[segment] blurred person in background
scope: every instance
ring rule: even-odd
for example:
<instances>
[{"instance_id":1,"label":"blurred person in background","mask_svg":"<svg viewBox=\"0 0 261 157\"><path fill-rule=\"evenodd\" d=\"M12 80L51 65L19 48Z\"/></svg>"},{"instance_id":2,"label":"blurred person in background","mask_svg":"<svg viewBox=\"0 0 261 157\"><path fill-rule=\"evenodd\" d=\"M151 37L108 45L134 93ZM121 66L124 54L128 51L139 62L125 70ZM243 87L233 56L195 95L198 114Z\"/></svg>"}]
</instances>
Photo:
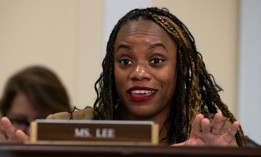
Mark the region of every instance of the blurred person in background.
<instances>
[{"instance_id":1,"label":"blurred person in background","mask_svg":"<svg viewBox=\"0 0 261 157\"><path fill-rule=\"evenodd\" d=\"M10 77L6 84L4 89L3 94L0 100L0 111L2 116L9 118L15 128L21 130L27 134L29 134L29 128L30 122L36 119L45 119L49 114L64 111L69 111L71 110L69 97L64 86L58 77L54 72L47 68L42 66L30 66L16 73ZM0 124L0 131L3 132L1 128L3 124ZM5 139L5 137L1 135L0 139Z\"/></svg>"}]
</instances>

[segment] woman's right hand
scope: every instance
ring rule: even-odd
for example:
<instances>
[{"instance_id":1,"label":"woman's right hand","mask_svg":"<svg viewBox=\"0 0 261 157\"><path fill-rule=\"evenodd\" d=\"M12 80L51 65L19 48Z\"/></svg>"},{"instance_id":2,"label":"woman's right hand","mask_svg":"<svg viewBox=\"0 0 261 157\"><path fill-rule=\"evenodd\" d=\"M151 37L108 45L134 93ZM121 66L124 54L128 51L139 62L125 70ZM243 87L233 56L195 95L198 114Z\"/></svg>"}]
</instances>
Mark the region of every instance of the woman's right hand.
<instances>
[{"instance_id":1,"label":"woman's right hand","mask_svg":"<svg viewBox=\"0 0 261 157\"><path fill-rule=\"evenodd\" d=\"M15 142L20 143L24 143L28 141L29 137L21 130L15 128L12 124L10 120L6 117L2 117L0 121L0 143L11 143Z\"/></svg>"}]
</instances>

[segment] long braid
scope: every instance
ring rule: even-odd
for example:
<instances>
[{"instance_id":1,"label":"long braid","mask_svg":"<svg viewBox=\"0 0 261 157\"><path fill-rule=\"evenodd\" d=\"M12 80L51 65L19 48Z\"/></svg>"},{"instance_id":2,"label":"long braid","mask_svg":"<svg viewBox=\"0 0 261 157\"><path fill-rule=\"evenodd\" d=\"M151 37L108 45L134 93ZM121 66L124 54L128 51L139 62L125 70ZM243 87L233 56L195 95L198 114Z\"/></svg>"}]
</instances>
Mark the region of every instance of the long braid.
<instances>
[{"instance_id":1,"label":"long braid","mask_svg":"<svg viewBox=\"0 0 261 157\"><path fill-rule=\"evenodd\" d=\"M197 50L193 36L184 24L175 16L169 13L167 9L160 9L153 7L154 8L138 9L134 9L121 18L114 28L110 35L106 50L107 52L102 64L103 72L95 84L95 89L97 94L97 98L94 104L95 115L93 119L115 119L115 114L117 109L117 105L120 100L115 87L114 70L114 46L117 35L120 28L129 21L141 18L154 21L162 27L174 40L178 46L177 67L178 76L176 82L177 86L174 94L172 100L171 114L168 120L170 127L167 134L167 139L169 144L181 142L188 138L191 128L192 122L196 114L201 113L208 116L213 114L220 110L224 116L228 118L232 123L236 120L231 112L229 111L227 106L222 102L218 92L222 90L216 83L212 75L207 72L206 68L201 55ZM241 126L236 135L237 142L239 146L244 146L244 136Z\"/></svg>"}]
</instances>

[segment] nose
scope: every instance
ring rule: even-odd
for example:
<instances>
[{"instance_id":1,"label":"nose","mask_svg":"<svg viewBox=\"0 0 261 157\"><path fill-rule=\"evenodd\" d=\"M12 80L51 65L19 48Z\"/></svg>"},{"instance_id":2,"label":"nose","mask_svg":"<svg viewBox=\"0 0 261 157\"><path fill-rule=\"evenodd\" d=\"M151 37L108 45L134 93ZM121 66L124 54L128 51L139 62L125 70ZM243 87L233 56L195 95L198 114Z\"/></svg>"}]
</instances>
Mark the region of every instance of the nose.
<instances>
[{"instance_id":1,"label":"nose","mask_svg":"<svg viewBox=\"0 0 261 157\"><path fill-rule=\"evenodd\" d=\"M145 66L141 65L137 65L133 70L130 75L130 78L133 80L141 80L148 79L148 81L151 77L151 75L150 75L148 70Z\"/></svg>"}]
</instances>

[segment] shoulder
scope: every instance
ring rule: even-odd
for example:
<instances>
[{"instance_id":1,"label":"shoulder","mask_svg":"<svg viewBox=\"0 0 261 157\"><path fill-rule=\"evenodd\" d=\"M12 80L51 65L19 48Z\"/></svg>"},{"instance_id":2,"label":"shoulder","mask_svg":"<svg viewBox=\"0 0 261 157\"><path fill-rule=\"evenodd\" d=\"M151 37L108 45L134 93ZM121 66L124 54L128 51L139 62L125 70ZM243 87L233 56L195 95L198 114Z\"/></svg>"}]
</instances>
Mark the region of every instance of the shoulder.
<instances>
[{"instance_id":1,"label":"shoulder","mask_svg":"<svg viewBox=\"0 0 261 157\"><path fill-rule=\"evenodd\" d=\"M72 112L60 112L53 114L48 115L46 119L58 119L71 120L69 119L76 120L89 120L93 119L93 108L89 107L87 107L84 109Z\"/></svg>"}]
</instances>

